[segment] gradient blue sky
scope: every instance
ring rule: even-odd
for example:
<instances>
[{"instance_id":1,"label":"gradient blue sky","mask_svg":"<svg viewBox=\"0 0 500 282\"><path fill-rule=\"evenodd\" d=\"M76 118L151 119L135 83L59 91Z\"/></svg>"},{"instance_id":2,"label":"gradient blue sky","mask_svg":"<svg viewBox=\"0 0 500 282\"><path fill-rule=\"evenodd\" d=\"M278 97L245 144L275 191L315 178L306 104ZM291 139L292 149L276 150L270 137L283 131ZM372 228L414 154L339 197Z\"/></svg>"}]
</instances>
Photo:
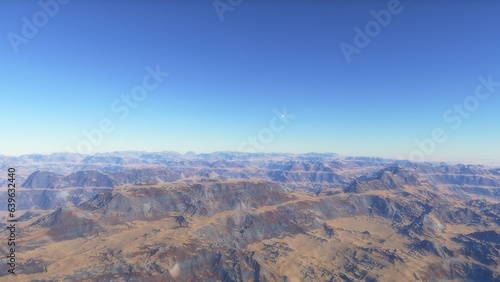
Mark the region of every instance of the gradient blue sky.
<instances>
[{"instance_id":1,"label":"gradient blue sky","mask_svg":"<svg viewBox=\"0 0 500 282\"><path fill-rule=\"evenodd\" d=\"M449 138L425 158L429 160L465 159L500 159L500 87L487 99L455 130L442 118L445 112L475 93L479 76L487 77L491 74L494 81L500 81L500 38L498 34L500 1L401 1L402 12L392 16L391 22L347 63L339 45L342 41L354 45L355 26L363 28L373 17L369 11L387 9L387 1L244 1L220 20L211 1L73 1L61 6L57 14L15 53L8 36L12 32L22 36L23 16L31 20L41 8L36 1L5 0L0 3L0 62L0 94L2 98L0 154L10 155L59 152L74 148L85 138L83 131L97 128L102 118L109 118L115 125L115 131L104 135L103 142L92 146L92 152L130 150L196 152L236 151L249 136L257 136L274 117L273 109L286 107L289 113L298 115L261 150L267 152L334 152L339 154L406 158L418 148L414 141L431 137L432 130L441 127ZM112 102L142 82L147 66L156 67L171 74L123 120L111 108Z\"/></svg>"}]
</instances>

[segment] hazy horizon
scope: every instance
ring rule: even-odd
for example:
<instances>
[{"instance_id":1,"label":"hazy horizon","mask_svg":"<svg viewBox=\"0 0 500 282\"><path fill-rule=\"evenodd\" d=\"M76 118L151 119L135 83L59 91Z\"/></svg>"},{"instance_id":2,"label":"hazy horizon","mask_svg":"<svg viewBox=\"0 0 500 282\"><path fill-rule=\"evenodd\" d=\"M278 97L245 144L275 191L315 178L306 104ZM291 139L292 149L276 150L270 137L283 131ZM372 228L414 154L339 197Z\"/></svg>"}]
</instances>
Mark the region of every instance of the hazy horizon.
<instances>
[{"instance_id":1,"label":"hazy horizon","mask_svg":"<svg viewBox=\"0 0 500 282\"><path fill-rule=\"evenodd\" d=\"M148 154L175 153L183 155L194 153L196 155L206 154L227 153L261 154L287 154L296 155L319 154L329 154L338 156L340 158L366 158L381 159L399 161L404 161L407 159L390 158L374 155L343 155L333 152L313 152L315 151L297 153L287 152L252 152L230 151L213 151L199 152L190 150L188 151L179 151L167 150L159 151L137 150L124 150L122 151L104 151L85 154L73 153L85 156L107 155L131 153L146 153ZM430 163L440 163L440 162L452 164L477 165L498 166L500 165L500 161L491 158L477 159L472 159L448 158L450 159L429 160L423 161ZM61 154L72 154L68 152L60 151L61 152L38 153L33 153L13 155L0 154L0 156L14 158L37 155L47 156ZM412 162L420 163L420 161L414 161Z\"/></svg>"}]
</instances>

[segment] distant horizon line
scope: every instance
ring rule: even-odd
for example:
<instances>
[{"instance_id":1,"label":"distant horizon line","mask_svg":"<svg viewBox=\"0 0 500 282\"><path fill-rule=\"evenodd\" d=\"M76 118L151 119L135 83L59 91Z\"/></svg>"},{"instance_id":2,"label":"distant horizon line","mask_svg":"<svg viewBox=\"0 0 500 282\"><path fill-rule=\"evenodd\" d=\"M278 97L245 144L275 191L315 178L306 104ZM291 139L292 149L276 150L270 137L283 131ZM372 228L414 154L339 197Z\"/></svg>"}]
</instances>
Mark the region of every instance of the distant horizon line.
<instances>
[{"instance_id":1,"label":"distant horizon line","mask_svg":"<svg viewBox=\"0 0 500 282\"><path fill-rule=\"evenodd\" d=\"M32 153L13 155L7 155L0 153L0 157L6 157L17 158L37 155L41 156L62 155L96 156L101 155L105 155L125 153L147 153L151 154L170 153L174 153L182 156L189 155L208 155L220 153L230 153L250 155L297 155L295 156L316 154L321 155L330 155L345 158L367 158L388 160L401 161L407 161L413 163L453 163L458 164L462 163L467 164L495 164L500 165L500 160L492 159L477 159L473 160L461 158L451 158L439 160L430 160L422 162L409 160L410 159L403 159L392 157L373 156L365 155L343 155L332 152L316 152L312 151L303 153L281 152L258 152L226 151L197 152L192 150L186 151L184 153L172 150L157 151L135 150L124 150L122 151L111 151L99 152L84 154L69 152L36 153Z\"/></svg>"}]
</instances>

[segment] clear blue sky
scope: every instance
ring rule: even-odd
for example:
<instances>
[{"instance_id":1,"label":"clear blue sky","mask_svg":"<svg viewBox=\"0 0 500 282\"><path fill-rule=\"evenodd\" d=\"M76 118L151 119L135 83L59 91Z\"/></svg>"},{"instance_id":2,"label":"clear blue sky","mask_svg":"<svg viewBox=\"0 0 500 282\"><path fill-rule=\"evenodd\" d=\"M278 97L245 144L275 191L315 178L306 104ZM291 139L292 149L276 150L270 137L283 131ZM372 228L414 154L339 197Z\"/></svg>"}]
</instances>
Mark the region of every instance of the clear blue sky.
<instances>
[{"instance_id":1,"label":"clear blue sky","mask_svg":"<svg viewBox=\"0 0 500 282\"><path fill-rule=\"evenodd\" d=\"M500 1L401 1L388 24L372 37L368 45L351 55L349 64L340 47L341 42L355 46L355 26L363 30L374 17L370 11L387 10L389 1L244 1L224 13L222 22L212 1L76 1L58 5L58 11L47 16L48 22L28 38L23 35L23 16L30 22L44 23L44 11L37 1L4 0L0 2L1 122L0 154L11 155L59 152L79 148L92 152L129 150L198 152L252 150L253 145L245 144L250 136L256 136L258 150L265 152L335 152L340 154L407 158L414 150L421 150L414 141L430 138L435 128L441 128L448 139L425 156L427 160L491 158L500 161L500 87L488 98L480 100L476 110L459 125L457 112L448 113L448 122L442 114L475 93L479 75L500 82L500 37L498 33ZM113 102L142 84L148 66L154 69L158 65L168 76L127 114L112 109ZM83 132L99 128L99 123L107 117L115 129L89 147L80 144L88 139ZM272 109L282 110L286 105L288 114L297 115L283 128ZM281 132L268 128L273 121Z\"/></svg>"}]
</instances>

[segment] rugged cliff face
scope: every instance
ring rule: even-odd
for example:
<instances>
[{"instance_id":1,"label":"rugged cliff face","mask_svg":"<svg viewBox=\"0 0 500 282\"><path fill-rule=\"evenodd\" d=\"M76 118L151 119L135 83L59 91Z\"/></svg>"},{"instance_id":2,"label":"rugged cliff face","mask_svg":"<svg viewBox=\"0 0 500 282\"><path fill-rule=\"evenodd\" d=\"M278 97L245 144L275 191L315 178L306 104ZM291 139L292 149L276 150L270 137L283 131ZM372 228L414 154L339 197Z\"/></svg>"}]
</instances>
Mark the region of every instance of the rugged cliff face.
<instances>
[{"instance_id":1,"label":"rugged cliff face","mask_svg":"<svg viewBox=\"0 0 500 282\"><path fill-rule=\"evenodd\" d=\"M105 191L111 191L111 188L67 188L63 189L18 189L16 195L17 200L16 204L17 210L54 210L68 204L77 205L88 200L98 193ZM7 202L7 193L0 193L0 201Z\"/></svg>"},{"instance_id":2,"label":"rugged cliff face","mask_svg":"<svg viewBox=\"0 0 500 282\"><path fill-rule=\"evenodd\" d=\"M64 176L53 173L45 171L36 171L29 176L23 184L24 187L35 188L54 188L59 186L62 178Z\"/></svg>"},{"instance_id":3,"label":"rugged cliff face","mask_svg":"<svg viewBox=\"0 0 500 282\"><path fill-rule=\"evenodd\" d=\"M82 187L113 187L113 180L107 175L95 170L89 170L87 171L81 171L70 174L66 176L60 175L45 171L37 171L31 174L28 178L22 185L23 187L30 188L59 188Z\"/></svg>"},{"instance_id":4,"label":"rugged cliff face","mask_svg":"<svg viewBox=\"0 0 500 282\"><path fill-rule=\"evenodd\" d=\"M405 185L412 186L420 186L417 175L409 169L397 166L393 167L386 168L376 173L374 176L370 177L363 176L354 181L352 184L345 188L345 192L359 193L376 190L404 190Z\"/></svg>"}]
</instances>

